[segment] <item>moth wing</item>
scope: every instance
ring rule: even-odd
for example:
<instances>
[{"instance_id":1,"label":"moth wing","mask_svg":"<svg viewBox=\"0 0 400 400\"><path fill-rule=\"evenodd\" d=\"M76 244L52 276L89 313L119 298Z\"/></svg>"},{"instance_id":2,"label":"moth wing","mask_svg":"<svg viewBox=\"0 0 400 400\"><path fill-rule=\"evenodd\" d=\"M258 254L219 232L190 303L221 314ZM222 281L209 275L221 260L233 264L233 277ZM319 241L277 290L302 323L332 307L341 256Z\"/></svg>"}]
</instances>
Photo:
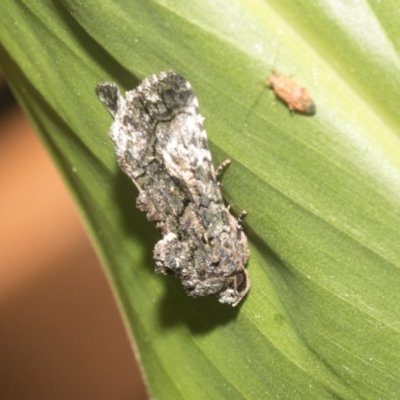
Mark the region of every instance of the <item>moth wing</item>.
<instances>
[{"instance_id":1,"label":"moth wing","mask_svg":"<svg viewBox=\"0 0 400 400\"><path fill-rule=\"evenodd\" d=\"M222 202L222 197L219 190L206 135L203 125L203 118L198 111L198 102L188 81L174 72L164 72L148 78L132 92L146 108L155 134L155 147L156 157L161 157L169 175L177 179L191 193L193 200L197 203L205 198Z\"/></svg>"}]
</instances>

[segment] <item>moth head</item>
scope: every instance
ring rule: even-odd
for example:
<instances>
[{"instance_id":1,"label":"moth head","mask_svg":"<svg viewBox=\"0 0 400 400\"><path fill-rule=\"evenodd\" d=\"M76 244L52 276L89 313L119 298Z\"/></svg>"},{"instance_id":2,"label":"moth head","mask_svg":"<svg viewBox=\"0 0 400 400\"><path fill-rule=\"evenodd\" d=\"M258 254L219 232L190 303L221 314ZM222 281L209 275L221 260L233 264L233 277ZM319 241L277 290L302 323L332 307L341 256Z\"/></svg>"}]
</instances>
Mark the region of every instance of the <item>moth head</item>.
<instances>
[{"instance_id":1,"label":"moth head","mask_svg":"<svg viewBox=\"0 0 400 400\"><path fill-rule=\"evenodd\" d=\"M111 115L115 118L115 117L123 102L124 101L120 93L118 86L114 83L104 83L96 86L96 93L99 98Z\"/></svg>"},{"instance_id":2,"label":"moth head","mask_svg":"<svg viewBox=\"0 0 400 400\"><path fill-rule=\"evenodd\" d=\"M229 304L235 307L247 293L250 287L250 281L246 270L244 269L234 275L227 278L225 289L218 294L219 302Z\"/></svg>"}]
</instances>

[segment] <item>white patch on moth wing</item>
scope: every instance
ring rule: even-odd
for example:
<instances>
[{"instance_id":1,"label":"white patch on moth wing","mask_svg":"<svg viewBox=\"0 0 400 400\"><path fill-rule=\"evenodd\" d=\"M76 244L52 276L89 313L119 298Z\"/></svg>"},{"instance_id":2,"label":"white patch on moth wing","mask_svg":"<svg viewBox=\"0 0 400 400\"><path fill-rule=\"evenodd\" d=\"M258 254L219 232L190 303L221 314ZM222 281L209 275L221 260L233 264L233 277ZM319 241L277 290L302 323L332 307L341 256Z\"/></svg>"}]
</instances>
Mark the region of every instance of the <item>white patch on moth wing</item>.
<instances>
[{"instance_id":1,"label":"white patch on moth wing","mask_svg":"<svg viewBox=\"0 0 400 400\"><path fill-rule=\"evenodd\" d=\"M125 125L119 120L115 120L110 130L110 136L114 144L117 157L120 161L126 159L127 154L125 153L129 152L131 156L130 164L130 168L125 171L127 173L134 179L143 174L143 167L152 161L152 159L145 158L148 146L148 135L144 132L136 131L130 126Z\"/></svg>"},{"instance_id":2,"label":"white patch on moth wing","mask_svg":"<svg viewBox=\"0 0 400 400\"><path fill-rule=\"evenodd\" d=\"M201 204L201 197L205 195L207 197L212 201L216 201L218 202L222 201L222 197L220 193L219 187L216 183L215 173L211 162L207 167L204 162L201 164L197 163L193 165L187 165L187 168L182 168L182 164L170 156L172 155L166 150L162 152L161 156L164 160L165 168L169 175L177 178L189 188L191 193L193 203L197 204ZM203 169L202 174L195 174L201 166ZM206 172L208 168L209 173ZM188 164L187 160L185 164Z\"/></svg>"},{"instance_id":3,"label":"white patch on moth wing","mask_svg":"<svg viewBox=\"0 0 400 400\"><path fill-rule=\"evenodd\" d=\"M198 125L199 123L199 127L202 131L203 129L203 124L205 119L201 114L197 114L196 117Z\"/></svg>"},{"instance_id":4,"label":"white patch on moth wing","mask_svg":"<svg viewBox=\"0 0 400 400\"><path fill-rule=\"evenodd\" d=\"M207 149L200 148L195 146L195 145L190 144L188 150L188 156L192 167L195 167L200 165L207 164L207 166L211 165L211 160L212 160L210 151Z\"/></svg>"},{"instance_id":5,"label":"white patch on moth wing","mask_svg":"<svg viewBox=\"0 0 400 400\"><path fill-rule=\"evenodd\" d=\"M174 120L174 126L170 130L170 135L177 137L177 139L187 147L191 145L195 145L200 148L204 148L204 146L207 146L207 136L202 125L199 124L197 116L192 113L183 113L176 116ZM173 129L179 125L179 132L177 132Z\"/></svg>"},{"instance_id":6,"label":"white patch on moth wing","mask_svg":"<svg viewBox=\"0 0 400 400\"><path fill-rule=\"evenodd\" d=\"M204 118L199 112L198 107L197 109L196 104L189 104L184 110L183 114L185 118L189 121L192 120L191 124L196 127L195 129L199 132L203 131L204 130L203 123L205 119ZM196 97L193 99L197 101Z\"/></svg>"},{"instance_id":7,"label":"white patch on moth wing","mask_svg":"<svg viewBox=\"0 0 400 400\"><path fill-rule=\"evenodd\" d=\"M129 142L128 149L135 160L139 160L144 157L145 154L148 147L148 143L146 135L141 132L137 131L136 130L133 134L131 142Z\"/></svg>"},{"instance_id":8,"label":"white patch on moth wing","mask_svg":"<svg viewBox=\"0 0 400 400\"><path fill-rule=\"evenodd\" d=\"M162 240L166 242L168 242L175 241L177 238L176 234L172 232L168 232L163 238Z\"/></svg>"},{"instance_id":9,"label":"white patch on moth wing","mask_svg":"<svg viewBox=\"0 0 400 400\"><path fill-rule=\"evenodd\" d=\"M155 76L157 75L152 75L148 78L144 80L144 83L149 86L153 86L162 78L161 73L159 77Z\"/></svg>"},{"instance_id":10,"label":"white patch on moth wing","mask_svg":"<svg viewBox=\"0 0 400 400\"><path fill-rule=\"evenodd\" d=\"M186 82L186 88L191 91L192 91L192 87L190 83L186 80L185 84ZM193 96L194 98L196 97L194 96Z\"/></svg>"},{"instance_id":11,"label":"white patch on moth wing","mask_svg":"<svg viewBox=\"0 0 400 400\"><path fill-rule=\"evenodd\" d=\"M195 173L199 168L208 169L213 176L214 172L211 154L207 146L207 136L205 130L200 130L197 122L195 116L184 114L180 114L175 117L173 126L171 130L167 130L163 135L164 140L167 139L167 141L157 146L157 153L161 155L170 174L185 181L191 181L195 179ZM180 129L176 129L177 125Z\"/></svg>"},{"instance_id":12,"label":"white patch on moth wing","mask_svg":"<svg viewBox=\"0 0 400 400\"><path fill-rule=\"evenodd\" d=\"M194 174L199 166L211 168L211 155L209 151L201 148L199 148L192 144L188 146L177 141L176 138L171 137L169 141L164 148L160 148L159 151L170 174L183 180L191 180L195 178ZM185 168L181 167L185 164Z\"/></svg>"},{"instance_id":13,"label":"white patch on moth wing","mask_svg":"<svg viewBox=\"0 0 400 400\"><path fill-rule=\"evenodd\" d=\"M164 160L166 165L170 168L171 172L173 172L174 176L180 176L179 172L182 170L182 165L184 165L185 169L188 167L187 162L189 154L186 146L180 142L180 140L176 136L170 135L168 138L168 142L163 145L165 146L157 146L157 153L161 154Z\"/></svg>"},{"instance_id":14,"label":"white patch on moth wing","mask_svg":"<svg viewBox=\"0 0 400 400\"><path fill-rule=\"evenodd\" d=\"M160 80L164 79L168 76L171 75L175 75L175 73L171 71L164 71L158 74L155 74L150 77L153 78L154 78L154 82L156 82Z\"/></svg>"},{"instance_id":15,"label":"white patch on moth wing","mask_svg":"<svg viewBox=\"0 0 400 400\"><path fill-rule=\"evenodd\" d=\"M138 89L134 89L125 93L125 98L126 104L131 105L133 104L135 98L139 97L141 95L138 93ZM129 107L125 107L125 109L123 113L121 113L121 117L123 117L125 115L129 114Z\"/></svg>"},{"instance_id":16,"label":"white patch on moth wing","mask_svg":"<svg viewBox=\"0 0 400 400\"><path fill-rule=\"evenodd\" d=\"M169 175L173 176L182 180L186 182L190 181L194 179L194 175L193 170L187 169L182 169L182 166L176 158L172 158L170 153L166 148L160 152L160 154L164 161L165 166Z\"/></svg>"},{"instance_id":17,"label":"white patch on moth wing","mask_svg":"<svg viewBox=\"0 0 400 400\"><path fill-rule=\"evenodd\" d=\"M193 107L195 108L195 112L198 112L199 104L199 103L196 97L195 96L193 97L191 102Z\"/></svg>"},{"instance_id":18,"label":"white patch on moth wing","mask_svg":"<svg viewBox=\"0 0 400 400\"><path fill-rule=\"evenodd\" d=\"M109 134L115 146L118 153L124 152L127 149L128 145L128 137L124 131L124 127L121 124L119 120L115 120L111 127L110 132Z\"/></svg>"},{"instance_id":19,"label":"white patch on moth wing","mask_svg":"<svg viewBox=\"0 0 400 400\"><path fill-rule=\"evenodd\" d=\"M202 137L204 139L208 140L206 131L203 129L202 129L200 133L200 137Z\"/></svg>"},{"instance_id":20,"label":"white patch on moth wing","mask_svg":"<svg viewBox=\"0 0 400 400\"><path fill-rule=\"evenodd\" d=\"M137 97L142 98L140 99L146 98L146 100L151 102L154 103L160 103L160 97L158 93L151 90L154 84L153 84L146 82L148 84L143 84L133 91L134 93L135 91L135 97Z\"/></svg>"},{"instance_id":21,"label":"white patch on moth wing","mask_svg":"<svg viewBox=\"0 0 400 400\"><path fill-rule=\"evenodd\" d=\"M158 75L152 75L147 78L144 80L142 82L138 87L138 89L141 89L142 87L151 88L155 86L158 82L159 80L164 78L165 77L163 73L162 73L157 76Z\"/></svg>"},{"instance_id":22,"label":"white patch on moth wing","mask_svg":"<svg viewBox=\"0 0 400 400\"><path fill-rule=\"evenodd\" d=\"M177 268L184 268L187 264L187 257L186 255L182 255L177 257L173 260L175 260L175 264Z\"/></svg>"},{"instance_id":23,"label":"white patch on moth wing","mask_svg":"<svg viewBox=\"0 0 400 400\"><path fill-rule=\"evenodd\" d=\"M137 138L134 136L124 124L122 124L120 120L115 120L111 127L110 132L110 136L115 145L117 153L121 155L132 147L132 142L136 142ZM145 142L142 146L146 146Z\"/></svg>"}]
</instances>

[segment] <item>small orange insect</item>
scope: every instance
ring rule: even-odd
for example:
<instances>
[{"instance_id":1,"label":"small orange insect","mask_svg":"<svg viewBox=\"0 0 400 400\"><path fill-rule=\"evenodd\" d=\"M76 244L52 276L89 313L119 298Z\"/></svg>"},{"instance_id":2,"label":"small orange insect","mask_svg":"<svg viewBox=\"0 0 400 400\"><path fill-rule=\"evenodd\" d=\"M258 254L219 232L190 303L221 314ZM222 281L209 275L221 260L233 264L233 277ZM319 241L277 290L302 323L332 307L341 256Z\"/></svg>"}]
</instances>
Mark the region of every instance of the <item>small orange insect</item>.
<instances>
[{"instance_id":1,"label":"small orange insect","mask_svg":"<svg viewBox=\"0 0 400 400\"><path fill-rule=\"evenodd\" d=\"M316 111L316 107L307 89L300 87L297 83L290 79L284 76L282 76L274 72L269 79L268 85L283 102L287 104L288 108L292 111L297 111L309 115L314 115Z\"/></svg>"}]
</instances>

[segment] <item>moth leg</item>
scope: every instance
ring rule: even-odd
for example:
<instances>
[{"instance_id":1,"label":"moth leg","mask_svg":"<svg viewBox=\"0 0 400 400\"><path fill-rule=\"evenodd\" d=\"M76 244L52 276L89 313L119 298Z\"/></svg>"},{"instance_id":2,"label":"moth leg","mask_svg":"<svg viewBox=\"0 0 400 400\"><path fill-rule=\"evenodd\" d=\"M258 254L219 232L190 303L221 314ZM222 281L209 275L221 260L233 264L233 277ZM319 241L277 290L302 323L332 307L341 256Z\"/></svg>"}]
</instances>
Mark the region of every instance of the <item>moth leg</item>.
<instances>
[{"instance_id":1,"label":"moth leg","mask_svg":"<svg viewBox=\"0 0 400 400\"><path fill-rule=\"evenodd\" d=\"M243 227L242 223L244 218L245 218L248 213L246 210L243 210L240 214L237 220L238 226L238 232L243 231Z\"/></svg>"},{"instance_id":2,"label":"moth leg","mask_svg":"<svg viewBox=\"0 0 400 400\"><path fill-rule=\"evenodd\" d=\"M219 181L221 173L222 173L225 168L231 163L231 160L228 159L226 160L220 164L218 168L216 169L215 174L218 181ZM217 183L220 184L219 182Z\"/></svg>"}]
</instances>

